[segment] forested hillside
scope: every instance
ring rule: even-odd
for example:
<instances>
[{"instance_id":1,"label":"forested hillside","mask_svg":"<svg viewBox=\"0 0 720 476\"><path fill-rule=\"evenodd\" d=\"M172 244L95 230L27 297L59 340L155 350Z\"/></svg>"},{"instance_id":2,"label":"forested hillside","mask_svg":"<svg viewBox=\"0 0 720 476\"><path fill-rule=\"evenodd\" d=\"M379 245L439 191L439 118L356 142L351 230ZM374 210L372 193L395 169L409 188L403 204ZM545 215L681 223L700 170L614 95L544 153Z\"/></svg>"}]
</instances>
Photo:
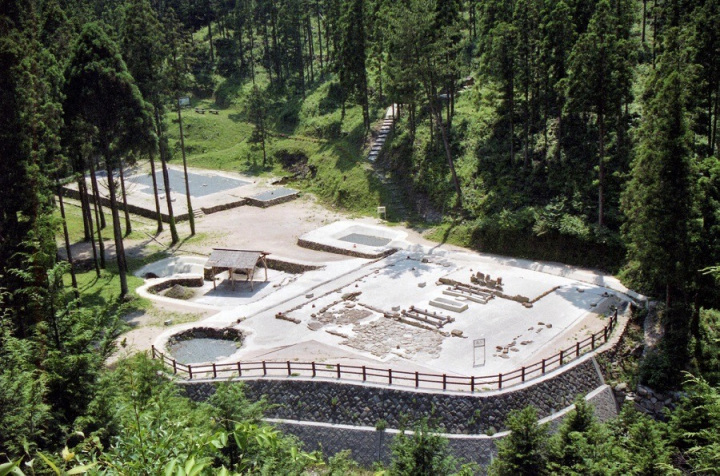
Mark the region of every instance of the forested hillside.
<instances>
[{"instance_id":1,"label":"forested hillside","mask_svg":"<svg viewBox=\"0 0 720 476\"><path fill-rule=\"evenodd\" d=\"M444 217L429 236L487 252L601 268L618 274L628 286L657 300L666 337L629 378L662 389L678 389L688 379L689 398L665 425L629 412L606 427L581 414L548 443L530 416L517 415L508 425L534 438L532 458L520 461L510 440L493 469L497 474L591 472L658 474L680 472L715 473L720 466L718 409L720 297L720 173L718 125L720 110L720 2L705 0L0 0L0 475L10 471L44 474L79 467L109 474L183 474L176 468L260 474L299 474L308 469L333 473L360 471L345 456L322 465L322 455L299 452L297 444L260 421L261 409L226 388L208 404L191 404L141 356L106 369L123 327L119 315L146 305L132 294L138 280L127 274L140 264L125 257L124 242L132 233L131 219L118 205L125 199L123 166L142 163L162 172L168 189L167 163L282 177L328 204L362 214L395 198L373 173L376 165L402 188L407 204L428 203ZM438 457L429 473L459 469L437 441L408 439L398 444L390 474L415 474L419 446L435 444ZM386 108L394 104L400 114L377 165L364 158ZM92 269L83 271L58 258L58 243L69 245L73 232L92 245ZM75 182L84 196L75 228L68 231L60 186ZM168 193L169 223L160 221L159 184L154 182L158 232L170 228L172 245L181 241ZM111 207L98 210L96 174L102 171L109 177ZM392 220L428 225L421 213L391 216ZM105 263L105 240L114 242L115 259ZM604 442L616 445L601 455L591 450ZM190 234L196 234L189 195Z\"/></svg>"}]
</instances>

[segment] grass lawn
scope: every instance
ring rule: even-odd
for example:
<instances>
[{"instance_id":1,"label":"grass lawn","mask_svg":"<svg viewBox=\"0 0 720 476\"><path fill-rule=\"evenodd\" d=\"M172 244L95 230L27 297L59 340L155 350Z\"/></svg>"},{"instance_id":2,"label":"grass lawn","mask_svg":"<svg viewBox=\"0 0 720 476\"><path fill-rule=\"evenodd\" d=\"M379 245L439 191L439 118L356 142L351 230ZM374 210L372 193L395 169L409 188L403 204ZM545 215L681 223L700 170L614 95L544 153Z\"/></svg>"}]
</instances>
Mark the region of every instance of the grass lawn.
<instances>
[{"instance_id":1,"label":"grass lawn","mask_svg":"<svg viewBox=\"0 0 720 476\"><path fill-rule=\"evenodd\" d=\"M221 110L212 99L191 99L191 107L183 110L183 122L188 166L210 169L230 171L257 176L289 175L274 158L282 152L305 155L310 165L315 167L317 172L314 178L295 182L290 185L314 193L328 205L340 206L353 212L371 214L384 198L365 158L362 148L365 138L361 108L357 106L347 107L345 117L341 117L340 107L332 102L330 81L322 82L307 91L303 101L269 97L268 114L271 137L266 144L268 161L263 167L261 146L248 142L254 127L247 121L243 106L243 96L250 93L251 83L247 81L233 86L239 97ZM173 162L180 163L181 157L177 112L169 111L166 115L170 148L173 152ZM380 118L385 110L382 106L370 111L374 119ZM204 114L196 112L195 107L207 110ZM210 109L217 110L219 114L209 114Z\"/></svg>"}]
</instances>

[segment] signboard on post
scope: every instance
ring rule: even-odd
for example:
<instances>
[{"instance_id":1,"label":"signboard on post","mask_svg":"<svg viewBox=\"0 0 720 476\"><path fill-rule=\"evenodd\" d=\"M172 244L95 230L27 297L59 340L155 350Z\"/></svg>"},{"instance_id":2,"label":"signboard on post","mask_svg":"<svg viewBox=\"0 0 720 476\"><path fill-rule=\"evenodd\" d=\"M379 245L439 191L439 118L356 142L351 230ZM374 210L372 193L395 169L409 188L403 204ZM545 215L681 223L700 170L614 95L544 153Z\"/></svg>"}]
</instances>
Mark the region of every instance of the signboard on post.
<instances>
[{"instance_id":1,"label":"signboard on post","mask_svg":"<svg viewBox=\"0 0 720 476\"><path fill-rule=\"evenodd\" d=\"M473 367L485 366L485 338L473 339Z\"/></svg>"},{"instance_id":2,"label":"signboard on post","mask_svg":"<svg viewBox=\"0 0 720 476\"><path fill-rule=\"evenodd\" d=\"M188 97L181 97L178 99L178 103L180 107L189 107L190 105L190 98Z\"/></svg>"}]
</instances>

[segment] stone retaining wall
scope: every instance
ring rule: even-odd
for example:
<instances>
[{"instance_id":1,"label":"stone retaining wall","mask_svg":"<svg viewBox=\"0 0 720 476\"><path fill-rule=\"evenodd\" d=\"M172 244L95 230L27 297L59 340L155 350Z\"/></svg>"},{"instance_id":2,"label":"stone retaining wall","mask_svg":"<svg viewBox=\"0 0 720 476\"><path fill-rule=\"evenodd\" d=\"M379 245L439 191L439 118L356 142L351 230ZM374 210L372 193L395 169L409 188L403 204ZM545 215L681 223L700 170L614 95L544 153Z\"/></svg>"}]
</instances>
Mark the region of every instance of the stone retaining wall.
<instances>
[{"instance_id":1,"label":"stone retaining wall","mask_svg":"<svg viewBox=\"0 0 720 476\"><path fill-rule=\"evenodd\" d=\"M127 208L128 212L140 216L155 220L157 217L157 211L144 208L134 205L128 203ZM76 200L81 200L81 195L79 191L68 187L63 187L63 195ZM185 213L183 214L175 214L174 218L176 222L184 221L189 219L189 213ZM100 195L99 200L100 204L105 207L110 207L110 202L109 198ZM161 212L161 220L166 223L169 223L170 219L169 215ZM118 210L125 210L125 206L121 200L117 200Z\"/></svg>"},{"instance_id":2,"label":"stone retaining wall","mask_svg":"<svg viewBox=\"0 0 720 476\"><path fill-rule=\"evenodd\" d=\"M264 208L288 202L298 198L299 192L295 193L282 196L268 200L262 200L256 199L252 197L247 197L247 202L249 205Z\"/></svg>"},{"instance_id":3,"label":"stone retaining wall","mask_svg":"<svg viewBox=\"0 0 720 476\"><path fill-rule=\"evenodd\" d=\"M206 214L210 214L230 209L239 207L244 205L248 202L245 198L240 200L228 203L220 204L215 206L209 207L201 207L202 212Z\"/></svg>"},{"instance_id":4,"label":"stone retaining wall","mask_svg":"<svg viewBox=\"0 0 720 476\"><path fill-rule=\"evenodd\" d=\"M544 379L532 384L505 390L473 394L457 392L441 392L402 390L390 387L347 383L321 379L264 378L243 380L247 397L255 401L264 395L274 407L266 414L270 418L374 427L379 420L385 420L389 428L398 428L426 416L436 417L438 428L447 433L456 434L479 434L492 433L501 429L510 411L534 405L542 419L571 404L578 395L586 394L604 384L592 358L579 361ZM189 397L199 401L207 399L215 390L213 382L181 381Z\"/></svg>"},{"instance_id":5,"label":"stone retaining wall","mask_svg":"<svg viewBox=\"0 0 720 476\"><path fill-rule=\"evenodd\" d=\"M386 249L380 252L370 253L363 252L356 249L348 249L334 246L327 244L318 243L313 241L309 241L299 238L298 241L298 246L318 251L323 251L355 257L370 259L375 259L388 256L396 252L397 250L393 248Z\"/></svg>"},{"instance_id":6,"label":"stone retaining wall","mask_svg":"<svg viewBox=\"0 0 720 476\"><path fill-rule=\"evenodd\" d=\"M152 285L147 288L148 292L154 293L158 293L173 286L177 284L182 286L189 287L202 287L204 283L203 277L198 275L198 276L187 277L181 278L174 278L168 279L156 284Z\"/></svg>"},{"instance_id":7,"label":"stone retaining wall","mask_svg":"<svg viewBox=\"0 0 720 476\"><path fill-rule=\"evenodd\" d=\"M324 265L320 265L308 263L303 263L285 260L269 256L265 258L269 269L273 269L294 274L298 274L324 268Z\"/></svg>"},{"instance_id":8,"label":"stone retaining wall","mask_svg":"<svg viewBox=\"0 0 720 476\"><path fill-rule=\"evenodd\" d=\"M332 456L343 450L351 450L353 459L362 465L368 467L378 461L388 465L391 457L391 448L394 438L401 432L396 429L378 430L371 426L357 426L276 419L266 419L285 433L295 435L303 444L303 448L307 451L321 450L326 456ZM507 435L507 431L490 435L469 435L443 434L448 440L448 447L451 453L464 461L477 463L483 467L488 466L497 453L496 443ZM600 421L605 421L618 415L612 391L608 385L602 385L584 398L595 408L595 414ZM572 405L543 419L540 423L548 423L553 431L560 424L569 411L573 409Z\"/></svg>"}]
</instances>

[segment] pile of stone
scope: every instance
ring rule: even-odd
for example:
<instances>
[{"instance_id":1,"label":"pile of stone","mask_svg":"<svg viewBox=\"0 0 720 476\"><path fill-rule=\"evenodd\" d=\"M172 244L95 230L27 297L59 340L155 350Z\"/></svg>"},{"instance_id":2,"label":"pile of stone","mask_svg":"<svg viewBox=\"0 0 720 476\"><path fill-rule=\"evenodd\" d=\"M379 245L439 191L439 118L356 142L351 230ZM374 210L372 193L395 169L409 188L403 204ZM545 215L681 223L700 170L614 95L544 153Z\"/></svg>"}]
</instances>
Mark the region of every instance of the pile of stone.
<instances>
[{"instance_id":1,"label":"pile of stone","mask_svg":"<svg viewBox=\"0 0 720 476\"><path fill-rule=\"evenodd\" d=\"M501 277L497 277L496 279L492 279L490 275L486 275L483 273L478 271L473 275L471 275L470 279L471 283L490 288L495 289L502 291L503 286Z\"/></svg>"},{"instance_id":2,"label":"pile of stone","mask_svg":"<svg viewBox=\"0 0 720 476\"><path fill-rule=\"evenodd\" d=\"M671 410L675 409L678 401L685 396L684 392L675 391L663 392L655 391L648 387L643 385L638 385L635 392L631 391L627 383L622 382L614 386L613 389L618 406L622 406L626 404L633 404L637 410L647 414L657 419L665 419L665 408Z\"/></svg>"}]
</instances>

